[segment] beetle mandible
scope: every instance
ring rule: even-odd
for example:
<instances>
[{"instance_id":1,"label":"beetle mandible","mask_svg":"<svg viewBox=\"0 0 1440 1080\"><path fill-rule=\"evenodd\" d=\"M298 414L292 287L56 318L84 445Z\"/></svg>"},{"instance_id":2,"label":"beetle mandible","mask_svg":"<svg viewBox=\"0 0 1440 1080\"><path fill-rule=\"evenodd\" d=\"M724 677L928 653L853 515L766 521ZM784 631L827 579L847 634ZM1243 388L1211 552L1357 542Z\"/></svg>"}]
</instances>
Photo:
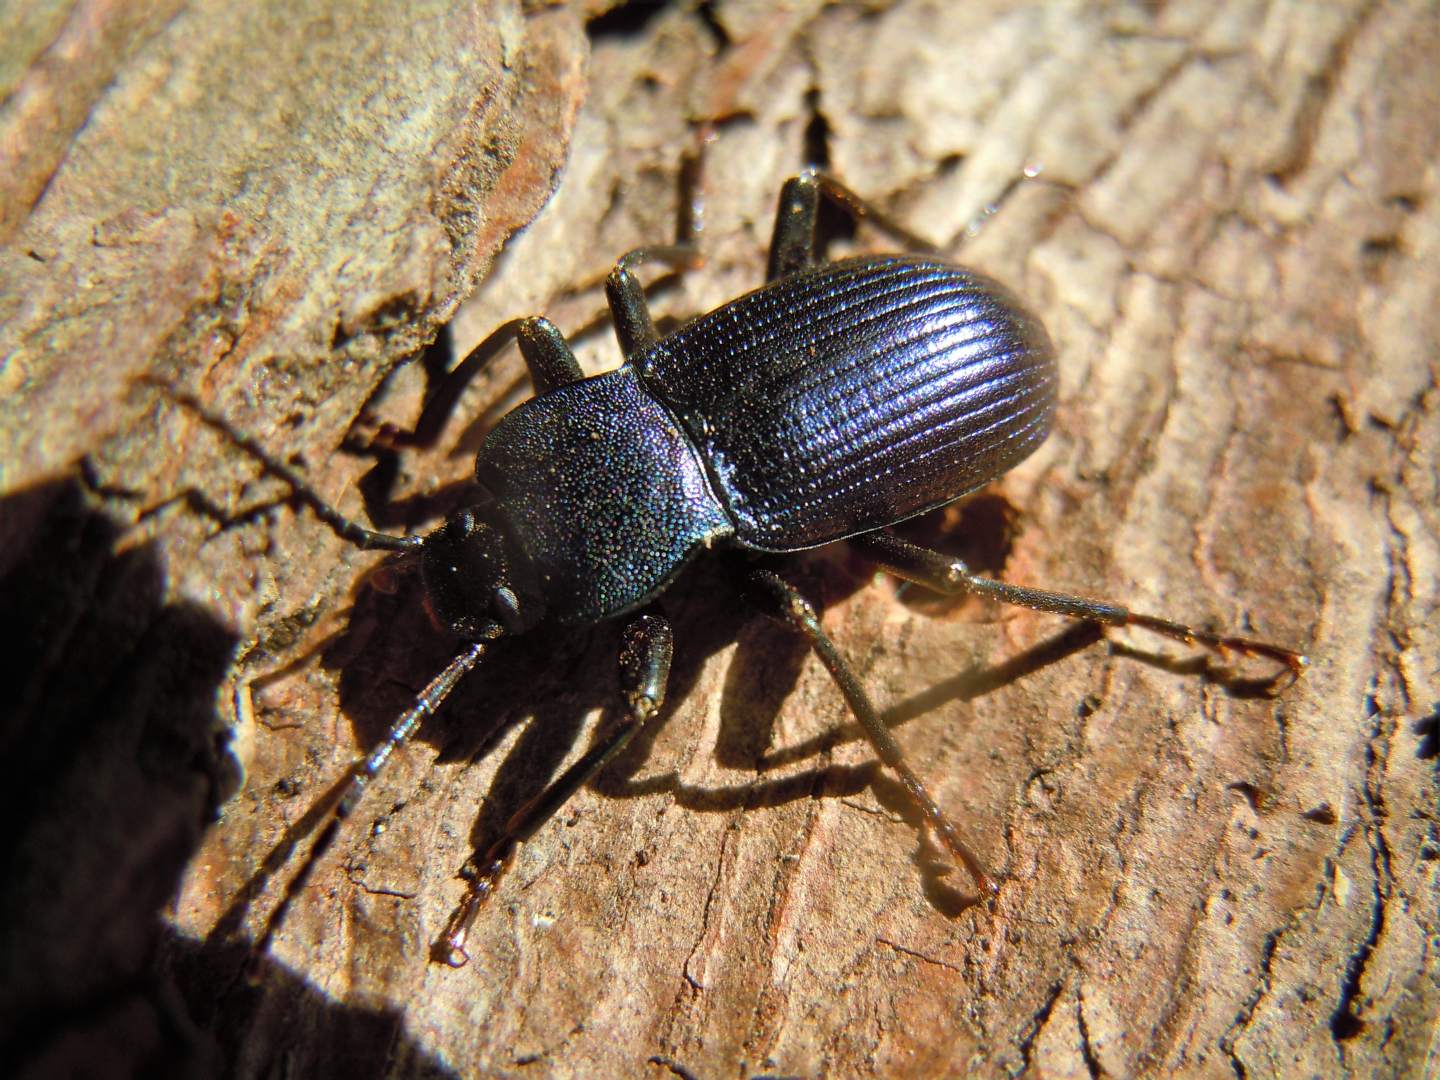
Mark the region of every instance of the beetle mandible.
<instances>
[{"instance_id":1,"label":"beetle mandible","mask_svg":"<svg viewBox=\"0 0 1440 1080\"><path fill-rule=\"evenodd\" d=\"M327 508L290 471L281 469L329 524L358 546L417 554L428 604L439 622L466 644L349 776L331 826L351 813L368 784L497 639L537 629L623 619L619 660L623 716L613 730L510 818L497 841L466 863L467 894L447 925L440 954L454 966L465 963L468 931L520 845L661 711L673 647L671 626L652 604L687 562L708 549L784 554L845 540L882 569L943 594L963 592L1105 625L1140 627L1196 646L1272 659L1297 677L1307 660L1294 651L1250 638L1213 633L1108 603L1012 585L974 574L961 560L905 542L886 528L954 500L998 477L1033 452L1050 432L1058 384L1054 350L1042 325L1004 287L982 275L926 256L878 255L818 263L815 232L822 198L922 246L836 180L811 170L788 180L781 193L764 286L660 338L633 267L652 259L682 266L695 255L686 245L636 250L619 259L605 285L624 364L587 379L558 328L540 316L511 324L537 393L502 419L478 451L475 476L485 496L424 537L373 532ZM830 672L883 764L897 775L925 822L986 898L999 888L909 764L851 668L821 627L816 611L772 569L746 567L745 592L768 614L804 635Z\"/></svg>"}]
</instances>

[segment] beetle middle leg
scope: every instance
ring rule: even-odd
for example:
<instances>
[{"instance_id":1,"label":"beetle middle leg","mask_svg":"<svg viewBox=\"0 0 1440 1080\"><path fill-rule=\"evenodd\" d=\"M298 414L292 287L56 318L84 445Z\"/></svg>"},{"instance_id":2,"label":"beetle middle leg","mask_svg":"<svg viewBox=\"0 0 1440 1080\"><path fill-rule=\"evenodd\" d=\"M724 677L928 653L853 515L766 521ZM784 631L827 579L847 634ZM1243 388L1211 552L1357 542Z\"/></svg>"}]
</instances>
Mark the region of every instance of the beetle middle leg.
<instances>
[{"instance_id":1,"label":"beetle middle leg","mask_svg":"<svg viewBox=\"0 0 1440 1080\"><path fill-rule=\"evenodd\" d=\"M900 746L874 706L854 670L825 632L815 609L794 587L772 571L761 569L750 572L746 580L747 596L766 614L803 634L835 681L880 759L898 777L911 800L920 811L925 823L939 838L946 849L969 873L981 897L990 898L998 894L998 884L985 870L979 858L962 838L958 829L939 806L922 781L905 760Z\"/></svg>"},{"instance_id":2,"label":"beetle middle leg","mask_svg":"<svg viewBox=\"0 0 1440 1080\"><path fill-rule=\"evenodd\" d=\"M618 659L620 687L624 709L620 722L599 742L555 780L521 806L507 821L500 836L484 849L475 851L459 873L467 882L467 891L448 922L443 936L436 945L433 958L458 968L468 962L465 944L475 919L509 866L517 848L548 821L585 785L619 754L663 707L673 651L673 632L667 619L652 609L633 618L623 629Z\"/></svg>"},{"instance_id":3,"label":"beetle middle leg","mask_svg":"<svg viewBox=\"0 0 1440 1080\"><path fill-rule=\"evenodd\" d=\"M620 258L607 278L605 288L617 338L624 356L628 360L658 340L658 334L642 286L632 270L646 262L658 262L680 271L698 268L704 260L695 243L684 242L671 245L659 245L634 249Z\"/></svg>"},{"instance_id":4,"label":"beetle middle leg","mask_svg":"<svg viewBox=\"0 0 1440 1080\"><path fill-rule=\"evenodd\" d=\"M646 246L630 250L618 260L606 280L606 296L617 338L627 360L657 340L658 336L643 288L633 273L634 268L649 262L658 262L680 272L699 268L704 260L700 245L704 215L703 176L705 147L713 138L713 131L706 124L698 134L695 148L681 158L679 211L676 226L676 239L673 244Z\"/></svg>"},{"instance_id":5,"label":"beetle middle leg","mask_svg":"<svg viewBox=\"0 0 1440 1080\"><path fill-rule=\"evenodd\" d=\"M491 332L445 374L427 400L413 432L384 431L384 441L388 446L432 445L469 383L515 338L537 395L585 377L564 334L549 320L538 315L510 320ZM698 184L702 157L697 153L683 159L682 210L675 243L636 248L619 259L605 282L607 301L623 353L627 358L657 338L642 286L632 271L642 264L656 262L681 271L697 268L703 260L699 247L702 207Z\"/></svg>"},{"instance_id":6,"label":"beetle middle leg","mask_svg":"<svg viewBox=\"0 0 1440 1080\"><path fill-rule=\"evenodd\" d=\"M852 538L850 544L881 567L902 578L944 594L967 592L1015 605L1110 626L1142 628L1190 645L1200 645L1223 657L1230 653L1266 658L1283 666L1293 683L1308 663L1304 654L1252 638L1214 633L1159 617L1138 613L1116 604L1013 585L974 573L959 559L905 541L890 533L878 532Z\"/></svg>"}]
</instances>

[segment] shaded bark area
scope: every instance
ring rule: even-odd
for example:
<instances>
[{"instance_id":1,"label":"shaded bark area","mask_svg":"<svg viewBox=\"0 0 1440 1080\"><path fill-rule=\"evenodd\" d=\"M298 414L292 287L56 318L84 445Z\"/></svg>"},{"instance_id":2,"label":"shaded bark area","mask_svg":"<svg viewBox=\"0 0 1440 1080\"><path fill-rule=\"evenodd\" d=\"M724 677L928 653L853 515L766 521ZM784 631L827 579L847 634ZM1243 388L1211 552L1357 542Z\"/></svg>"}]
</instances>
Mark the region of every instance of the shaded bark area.
<instances>
[{"instance_id":1,"label":"shaded bark area","mask_svg":"<svg viewBox=\"0 0 1440 1080\"><path fill-rule=\"evenodd\" d=\"M251 1075L837 1075L1421 1074L1437 1050L1440 510L1440 205L1437 200L1440 16L1429 3L1189 3L1087 10L1008 3L623 5L589 20L565 7L289 4L268 16L201 4L131 8L98 2L30 8L3 61L0 283L0 576L31 644L10 663L6 791L44 779L5 848L4 1046L36 1076L85 1060ZM787 573L816 601L928 782L1005 884L995 911L965 907L815 660L779 629L756 621L713 567L697 566L666 597L679 648L665 721L527 844L474 929L473 963L457 972L431 962L466 856L612 719L614 628L507 643L420 734L300 889L253 986L241 968L310 839L324 795L454 650L428 626L415 581L345 547L241 448L155 387L176 386L305 474L328 501L393 531L424 528L464 498L469 459L488 428L530 390L512 349L473 382L432 444L389 449L376 431L411 428L450 355L442 346L407 366L506 247L442 340L459 356L506 319L542 311L574 337L587 371L615 364L600 284L618 253L674 236L682 160L704 141L705 270L654 286L656 314L679 321L758 284L780 183L811 161L1030 300L1056 340L1063 380L1056 433L1035 456L976 499L915 524L918 535L1012 581L1091 595L1303 648L1312 669L1278 699L1242 692L1180 646L1135 634L1100 636L1036 614L917 597L838 550L798 559ZM837 225L831 251L887 244Z\"/></svg>"},{"instance_id":2,"label":"shaded bark area","mask_svg":"<svg viewBox=\"0 0 1440 1080\"><path fill-rule=\"evenodd\" d=\"M182 998L158 958L192 953L193 922L161 922L187 868L204 867L203 831L240 786L250 732L235 723L230 691L239 657L263 661L312 605L326 606L342 545L287 509L288 491L160 387L190 394L314 477L324 496L341 504L370 463L341 451L347 428L388 373L436 336L507 238L541 207L559 173L583 90L581 23L563 10L528 14L517 4L121 4L94 2L10 6L0 76L0 388L0 577L14 640L5 658L4 759L10 826L4 846L1 1005L6 1070L46 1075L93 1066L106 1073L211 1072L220 1061L246 1067L207 1009L236 973L223 944L191 963L201 989ZM233 867L214 867L218 883L244 879L248 856L237 850Z\"/></svg>"}]
</instances>

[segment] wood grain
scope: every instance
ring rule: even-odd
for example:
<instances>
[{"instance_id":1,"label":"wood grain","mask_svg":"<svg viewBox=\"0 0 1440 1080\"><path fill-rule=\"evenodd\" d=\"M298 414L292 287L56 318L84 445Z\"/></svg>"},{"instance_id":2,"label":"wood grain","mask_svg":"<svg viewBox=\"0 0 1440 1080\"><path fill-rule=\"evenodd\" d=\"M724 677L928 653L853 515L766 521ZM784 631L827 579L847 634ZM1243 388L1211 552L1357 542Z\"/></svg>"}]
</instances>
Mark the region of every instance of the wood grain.
<instances>
[{"instance_id":1,"label":"wood grain","mask_svg":"<svg viewBox=\"0 0 1440 1080\"><path fill-rule=\"evenodd\" d=\"M1 572L30 647L6 659L19 706L3 726L7 792L44 784L17 814L5 849L3 1038L34 1076L97 1061L117 1075L159 1061L200 1075L552 1076L1327 1075L1424 1076L1440 1059L1437 584L1440 580L1440 201L1437 196L1440 15L1425 1L1072 7L1006 3L628 5L598 16L560 5L310 6L264 17L196 3L125 22L99 1L72 5L8 47L0 128L18 169L0 193ZM821 666L702 567L667 597L680 650L666 722L528 844L475 929L475 960L457 972L429 959L462 886L454 871L532 790L587 747L613 692L614 629L515 643L463 689L384 778L299 892L253 986L241 968L313 833L306 816L454 648L429 628L413 581L349 550L243 451L140 376L179 388L306 474L327 500L390 529L423 529L460 498L477 441L529 388L509 352L468 390L434 446L363 452L382 425L409 428L436 376L434 353L402 367L484 277L449 329L460 354L506 319L542 311L571 333L589 371L615 364L599 283L619 252L673 236L681 161L705 132L706 268L654 290L656 312L680 320L756 285L780 182L817 155L858 192L1028 298L1056 339L1063 376L1056 433L1038 453L976 501L923 523L924 535L1014 582L1078 592L1303 648L1312 668L1278 699L1235 691L1185 648L1135 632L1100 642L1045 615L916 597L839 551L800 560L792 571L893 721L909 755L1005 885L995 912L964 907L858 735ZM833 247L887 245L866 228Z\"/></svg>"}]
</instances>

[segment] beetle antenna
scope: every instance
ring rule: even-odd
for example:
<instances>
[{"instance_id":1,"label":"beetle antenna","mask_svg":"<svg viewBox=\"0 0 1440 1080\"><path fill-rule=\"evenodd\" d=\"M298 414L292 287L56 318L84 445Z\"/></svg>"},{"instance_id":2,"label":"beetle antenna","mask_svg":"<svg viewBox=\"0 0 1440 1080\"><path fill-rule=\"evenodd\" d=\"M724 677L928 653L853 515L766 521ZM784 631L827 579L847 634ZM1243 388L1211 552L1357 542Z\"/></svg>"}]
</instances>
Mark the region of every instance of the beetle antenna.
<instances>
[{"instance_id":1,"label":"beetle antenna","mask_svg":"<svg viewBox=\"0 0 1440 1080\"><path fill-rule=\"evenodd\" d=\"M315 515L341 538L363 549L377 549L404 552L417 551L423 543L423 537L415 535L397 535L382 533L363 526L342 514L329 503L295 470L274 456L256 440L234 429L224 418L213 412L193 394L170 386L161 380L142 375L138 381L157 387L175 403L189 410L205 424L218 432L259 462L263 470L278 478L291 488L294 498L310 508Z\"/></svg>"},{"instance_id":2,"label":"beetle antenna","mask_svg":"<svg viewBox=\"0 0 1440 1080\"><path fill-rule=\"evenodd\" d=\"M328 809L329 819L298 871L287 885L283 895L252 948L249 968L252 979L258 972L258 959L265 954L295 898L306 885L315 867L333 842L343 822L353 812L371 781L386 767L396 751L408 741L425 717L434 713L459 683L479 663L490 643L503 634L500 624L491 623L484 632L484 638L470 643L422 690L413 703L391 726L382 740L366 757L352 766L349 777Z\"/></svg>"}]
</instances>

